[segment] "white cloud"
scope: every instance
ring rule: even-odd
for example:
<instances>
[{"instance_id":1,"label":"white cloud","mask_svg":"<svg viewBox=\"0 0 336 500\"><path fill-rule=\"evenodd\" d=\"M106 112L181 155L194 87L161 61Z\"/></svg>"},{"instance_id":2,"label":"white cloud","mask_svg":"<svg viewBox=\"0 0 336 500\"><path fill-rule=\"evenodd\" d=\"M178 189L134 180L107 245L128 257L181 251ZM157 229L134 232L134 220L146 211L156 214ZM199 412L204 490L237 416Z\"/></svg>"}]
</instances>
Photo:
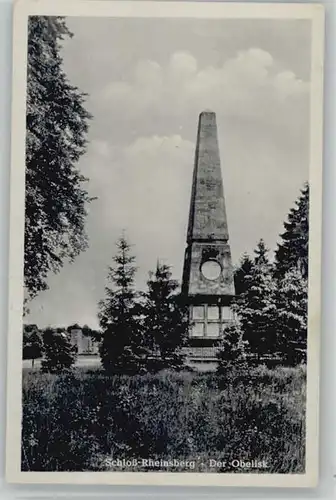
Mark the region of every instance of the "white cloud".
<instances>
[{"instance_id":1,"label":"white cloud","mask_svg":"<svg viewBox=\"0 0 336 500\"><path fill-rule=\"evenodd\" d=\"M169 71L179 77L191 78L197 71L197 62L195 58L189 52L175 52L171 57L169 67Z\"/></svg>"},{"instance_id":2,"label":"white cloud","mask_svg":"<svg viewBox=\"0 0 336 500\"><path fill-rule=\"evenodd\" d=\"M293 96L300 94L304 89L304 91L308 90L308 84L299 79L297 79L294 73L290 71L284 71L277 74L274 80L274 86L280 95L284 97Z\"/></svg>"},{"instance_id":3,"label":"white cloud","mask_svg":"<svg viewBox=\"0 0 336 500\"><path fill-rule=\"evenodd\" d=\"M268 117L272 114L292 114L293 98L305 97L309 90L309 83L298 79L292 71L282 69L268 52L258 48L252 48L239 52L220 66L199 67L196 59L190 52L175 52L165 66L161 65L154 61L146 60L139 61L131 78L127 81L116 81L109 83L98 96L99 100L103 94L104 105L110 107L115 112L123 112L127 119L137 118L147 112L165 115L176 114L183 115L206 108L218 110L222 115L252 118Z\"/></svg>"},{"instance_id":4,"label":"white cloud","mask_svg":"<svg viewBox=\"0 0 336 500\"><path fill-rule=\"evenodd\" d=\"M91 142L90 147L91 151L96 153L97 155L102 157L105 158L109 157L111 153L111 149L109 145L106 141L96 139Z\"/></svg>"}]
</instances>

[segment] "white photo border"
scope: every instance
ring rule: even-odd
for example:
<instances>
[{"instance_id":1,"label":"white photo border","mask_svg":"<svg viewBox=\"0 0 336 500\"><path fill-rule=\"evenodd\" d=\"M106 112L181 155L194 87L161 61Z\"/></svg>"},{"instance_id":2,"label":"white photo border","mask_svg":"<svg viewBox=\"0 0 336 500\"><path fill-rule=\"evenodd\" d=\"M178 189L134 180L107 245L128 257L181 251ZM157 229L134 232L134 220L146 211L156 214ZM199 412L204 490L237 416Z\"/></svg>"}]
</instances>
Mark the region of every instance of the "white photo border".
<instances>
[{"instance_id":1,"label":"white photo border","mask_svg":"<svg viewBox=\"0 0 336 500\"><path fill-rule=\"evenodd\" d=\"M11 147L10 227L9 296L7 386L6 467L6 480L11 483L130 485L216 486L315 487L318 481L319 460L319 388L321 321L321 265L322 227L322 162L323 140L323 72L324 50L324 7L320 4L217 3L191 2L71 0L19 0L14 4L13 38L12 130ZM306 469L304 474L187 473L159 472L147 473L131 472L21 472L21 465L22 331L25 186L26 87L27 47L27 22L30 15L55 15L85 17L187 18L306 19L312 22L310 118L310 157L309 174L310 198L308 332L306 429Z\"/></svg>"}]
</instances>

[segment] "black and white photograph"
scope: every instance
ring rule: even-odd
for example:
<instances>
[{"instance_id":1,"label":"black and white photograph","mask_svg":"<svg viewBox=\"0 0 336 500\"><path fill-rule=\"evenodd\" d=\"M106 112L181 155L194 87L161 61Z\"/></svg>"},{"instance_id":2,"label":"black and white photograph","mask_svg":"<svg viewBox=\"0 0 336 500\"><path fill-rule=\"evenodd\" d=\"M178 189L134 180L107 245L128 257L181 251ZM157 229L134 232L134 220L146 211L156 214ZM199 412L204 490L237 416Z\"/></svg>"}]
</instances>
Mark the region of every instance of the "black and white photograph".
<instances>
[{"instance_id":1,"label":"black and white photograph","mask_svg":"<svg viewBox=\"0 0 336 500\"><path fill-rule=\"evenodd\" d=\"M157 2L84 2L17 2L14 18L11 213L8 351L7 476L11 482L273 486L315 486L318 475L318 387L319 383L322 136L323 10L319 5Z\"/></svg>"}]
</instances>

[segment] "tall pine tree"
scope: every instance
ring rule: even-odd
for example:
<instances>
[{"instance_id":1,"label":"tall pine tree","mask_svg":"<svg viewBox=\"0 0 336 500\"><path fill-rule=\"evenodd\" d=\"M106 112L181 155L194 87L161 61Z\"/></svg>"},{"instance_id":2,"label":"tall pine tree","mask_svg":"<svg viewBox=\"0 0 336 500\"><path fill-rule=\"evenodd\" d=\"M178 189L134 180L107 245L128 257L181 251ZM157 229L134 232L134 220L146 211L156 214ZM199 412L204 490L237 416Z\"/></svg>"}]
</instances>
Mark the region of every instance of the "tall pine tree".
<instances>
[{"instance_id":1,"label":"tall pine tree","mask_svg":"<svg viewBox=\"0 0 336 500\"><path fill-rule=\"evenodd\" d=\"M305 353L307 346L307 319L308 297L308 286L307 281L302 275L298 268L293 268L285 274L284 278L279 281L279 285L276 294L276 311L277 345L284 361L290 364L294 364L305 359Z\"/></svg>"},{"instance_id":2,"label":"tall pine tree","mask_svg":"<svg viewBox=\"0 0 336 500\"><path fill-rule=\"evenodd\" d=\"M275 294L276 286L272 275L270 271L271 266L268 257L268 251L262 239L256 248L255 253L254 264L249 275L246 275L246 290L236 300L233 308L239 320L243 334L243 339L248 342L250 352L259 356L273 352L276 341L276 334L274 322L274 318L276 310L275 299Z\"/></svg>"},{"instance_id":3,"label":"tall pine tree","mask_svg":"<svg viewBox=\"0 0 336 500\"><path fill-rule=\"evenodd\" d=\"M90 115L85 108L85 95L76 87L70 83L64 70L61 52L61 46L64 39L72 36L63 17L31 16L28 23L27 99L26 116L26 155L25 178L26 184L25 197L25 244L24 267L25 299L26 303L41 291L47 289L47 279L50 272L59 272L65 260L71 262L87 245L85 226L87 211L87 205L91 200L85 186L86 181L76 165L86 149L86 140Z\"/></svg>"},{"instance_id":4,"label":"tall pine tree","mask_svg":"<svg viewBox=\"0 0 336 500\"><path fill-rule=\"evenodd\" d=\"M269 259L269 249L266 245L263 239L260 239L256 248L254 251L254 264L259 265L263 265L267 268L270 268L271 266Z\"/></svg>"},{"instance_id":5,"label":"tall pine tree","mask_svg":"<svg viewBox=\"0 0 336 500\"><path fill-rule=\"evenodd\" d=\"M278 246L275 256L275 271L276 277L280 278L284 276L286 272L294 268L298 268L305 279L308 275L308 254L309 232L309 186L307 182L294 206L289 212L288 219L284 224L285 231L281 235L282 241Z\"/></svg>"},{"instance_id":6,"label":"tall pine tree","mask_svg":"<svg viewBox=\"0 0 336 500\"><path fill-rule=\"evenodd\" d=\"M172 275L169 266L161 264L158 261L156 271L150 273L150 278L147 283L148 287L148 291L145 295L145 304L144 308L145 320L145 328L148 345L152 352L159 358L158 368L180 368L183 364L184 358L181 348L185 344L188 333L188 317L187 310L182 303L180 296L176 294L179 285L177 281L172 279Z\"/></svg>"},{"instance_id":7,"label":"tall pine tree","mask_svg":"<svg viewBox=\"0 0 336 500\"><path fill-rule=\"evenodd\" d=\"M240 295L246 291L247 285L246 276L249 276L252 270L253 266L253 261L247 253L244 253L241 259L239 264L234 273L235 292L238 297Z\"/></svg>"},{"instance_id":8,"label":"tall pine tree","mask_svg":"<svg viewBox=\"0 0 336 500\"><path fill-rule=\"evenodd\" d=\"M117 253L113 258L114 266L109 266L108 279L108 285L105 289L106 298L99 302L99 311L98 316L103 336L100 351L103 368L112 373L134 374L141 371L144 366L144 359L146 352L144 344L140 305L134 286L136 269L135 258L131 253L131 246L123 235L117 243Z\"/></svg>"}]
</instances>

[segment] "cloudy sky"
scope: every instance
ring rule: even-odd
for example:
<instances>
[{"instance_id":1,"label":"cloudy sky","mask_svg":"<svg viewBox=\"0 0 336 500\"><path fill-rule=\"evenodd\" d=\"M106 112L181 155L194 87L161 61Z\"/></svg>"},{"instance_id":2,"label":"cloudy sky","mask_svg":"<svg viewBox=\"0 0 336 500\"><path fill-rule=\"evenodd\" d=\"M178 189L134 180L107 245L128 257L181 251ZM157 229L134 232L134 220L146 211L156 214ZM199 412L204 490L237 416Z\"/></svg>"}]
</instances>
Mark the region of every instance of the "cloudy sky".
<instances>
[{"instance_id":1,"label":"cloudy sky","mask_svg":"<svg viewBox=\"0 0 336 500\"><path fill-rule=\"evenodd\" d=\"M124 228L133 245L138 264L137 287L144 287L149 270L154 268L158 258L170 265L175 277L181 277L184 252L198 115L204 108L216 111L233 264L237 263L243 251L252 252L261 236L273 251L285 218L308 175L309 131L310 21L280 20L232 20L68 18L68 25L75 36L63 46L64 66L71 82L89 94L86 106L93 115L87 153L80 161L80 168L90 179L88 189L91 195L99 198L91 204L87 225L91 246L71 265L65 265L61 273L50 278L50 289L38 297L31 305L30 320L41 325L66 325L75 322L97 326L97 302L104 294L106 270L115 251L115 243Z\"/></svg>"}]
</instances>

